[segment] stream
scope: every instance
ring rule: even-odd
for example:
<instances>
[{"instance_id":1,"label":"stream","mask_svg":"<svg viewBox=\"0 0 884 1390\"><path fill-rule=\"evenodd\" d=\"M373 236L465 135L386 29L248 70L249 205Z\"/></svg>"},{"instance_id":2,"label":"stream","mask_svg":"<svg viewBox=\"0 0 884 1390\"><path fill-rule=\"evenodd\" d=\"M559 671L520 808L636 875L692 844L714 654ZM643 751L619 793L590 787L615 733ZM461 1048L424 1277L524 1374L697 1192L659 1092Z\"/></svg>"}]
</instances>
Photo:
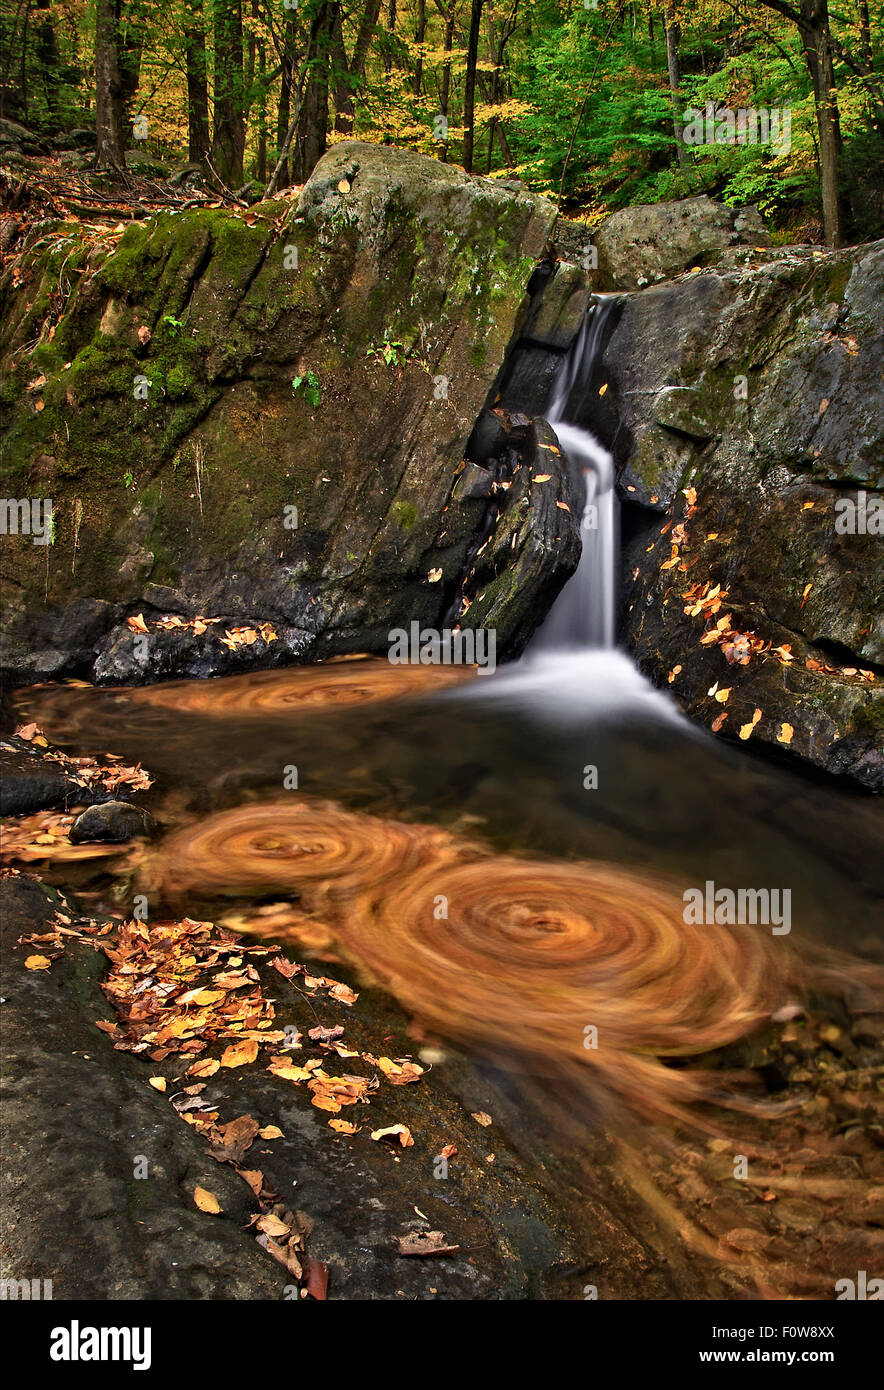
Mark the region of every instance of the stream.
<instances>
[{"instance_id":1,"label":"stream","mask_svg":"<svg viewBox=\"0 0 884 1390\"><path fill-rule=\"evenodd\" d=\"M423 1028L524 1081L552 1078L582 1092L592 1108L621 1118L624 1135L636 1116L675 1131L696 1103L723 1098L720 1078L709 1091L708 1056L750 1038L778 1012L837 982L847 995L884 955L884 880L879 811L873 800L724 744L685 720L669 695L653 689L615 642L618 519L611 457L590 434L567 423L567 400L588 371L601 326L591 314L557 384L549 414L569 462L586 484L581 562L521 661L482 678L452 668L400 667L370 656L207 681L180 681L138 688L36 687L18 694L18 710L68 754L109 752L145 766L156 780L146 801L163 832L120 876L100 860L52 867L45 877L72 885L95 910L125 911L134 894L145 893L152 918L188 914L322 952L332 942L362 979L383 986ZM777 890L791 894L788 927L685 923L682 894L713 881L717 888Z\"/></svg>"}]
</instances>

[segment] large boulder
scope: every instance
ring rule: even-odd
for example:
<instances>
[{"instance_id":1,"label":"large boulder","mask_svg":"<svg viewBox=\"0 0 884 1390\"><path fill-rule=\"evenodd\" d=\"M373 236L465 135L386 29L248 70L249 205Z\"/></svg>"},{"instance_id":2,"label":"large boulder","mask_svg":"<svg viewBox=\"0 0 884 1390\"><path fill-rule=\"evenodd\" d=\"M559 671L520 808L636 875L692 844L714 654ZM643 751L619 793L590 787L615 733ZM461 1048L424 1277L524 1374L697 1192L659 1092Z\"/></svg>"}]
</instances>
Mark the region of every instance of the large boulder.
<instances>
[{"instance_id":1,"label":"large boulder","mask_svg":"<svg viewBox=\"0 0 884 1390\"><path fill-rule=\"evenodd\" d=\"M871 520L884 517L884 394L880 369L884 341L879 318L884 289L884 243L833 253L793 248L740 268L696 274L624 299L597 371L610 387L602 399L590 392L594 426L614 450L632 540L624 554L625 636L644 671L679 697L688 712L726 737L743 737L884 791L884 539Z\"/></svg>"},{"instance_id":2,"label":"large boulder","mask_svg":"<svg viewBox=\"0 0 884 1390\"><path fill-rule=\"evenodd\" d=\"M638 289L698 266L717 265L729 249L740 246L770 246L770 236L756 207L730 208L702 195L680 201L636 206L622 209L607 218L593 235L592 240L597 249L597 272L594 278L595 288L602 291Z\"/></svg>"},{"instance_id":3,"label":"large boulder","mask_svg":"<svg viewBox=\"0 0 884 1390\"><path fill-rule=\"evenodd\" d=\"M3 351L11 413L4 449L5 495L54 500L52 544L36 546L27 534L8 538L4 577L5 661L16 680L79 673L102 679L147 679L227 669L223 637L229 627L270 624L277 637L248 643L248 660L309 659L355 650L386 650L389 630L410 623L438 627L459 593L468 556L485 524L488 500L453 493L465 446L512 337L528 311L526 287L549 241L556 211L518 185L503 187L409 152L344 141L321 160L297 201L285 197L243 213L214 209L164 214L98 239L77 223L40 227L4 279ZM531 550L552 594L573 568L573 537L560 527L561 542ZM513 649L527 625L517 590L496 612L498 653ZM222 618L221 627L198 624L172 640L155 622L167 616ZM542 498L530 496L527 525L542 511ZM129 627L125 620L140 614L149 633Z\"/></svg>"}]
</instances>

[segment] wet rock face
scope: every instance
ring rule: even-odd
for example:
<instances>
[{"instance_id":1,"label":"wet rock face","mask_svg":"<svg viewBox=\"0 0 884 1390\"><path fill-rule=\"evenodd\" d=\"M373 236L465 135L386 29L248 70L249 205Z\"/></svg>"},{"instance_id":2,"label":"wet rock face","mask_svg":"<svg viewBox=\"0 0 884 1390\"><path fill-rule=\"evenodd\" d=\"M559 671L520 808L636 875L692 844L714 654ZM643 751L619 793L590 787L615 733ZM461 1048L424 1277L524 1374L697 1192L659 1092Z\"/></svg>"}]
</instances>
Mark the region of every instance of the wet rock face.
<instances>
[{"instance_id":1,"label":"wet rock face","mask_svg":"<svg viewBox=\"0 0 884 1390\"><path fill-rule=\"evenodd\" d=\"M884 245L823 254L804 247L752 258L752 264L687 277L627 298L601 363L612 387L595 411L596 429L615 451L621 497L633 506L634 535L624 554L624 624L626 639L645 672L672 691L690 714L732 738L762 711L748 738L884 791L884 395L880 372L884 339L873 306L884 300ZM704 584L721 586L722 606L714 614L697 605ZM752 635L768 652L744 649L726 640L728 630ZM733 692L724 704L715 700L715 684ZM729 614L721 642L710 633ZM785 657L769 655L785 645Z\"/></svg>"},{"instance_id":2,"label":"wet rock face","mask_svg":"<svg viewBox=\"0 0 884 1390\"><path fill-rule=\"evenodd\" d=\"M438 627L460 585L465 559L485 520L485 499L451 496L467 440L528 302L525 291L553 228L554 208L517 185L505 187L409 152L343 142L321 160L296 204L284 198L239 217L219 209L158 216L97 247L66 225L66 282L59 288L52 242L25 248L17 289L9 275L1 341L14 406L4 448L4 495L53 498L53 541L44 547L25 534L7 538L3 658L17 680L79 673L103 680L144 680L228 670L229 662L212 631L139 646L123 622L130 615L222 616L232 624L272 622L280 643L275 652L249 651L259 664L387 648L389 631L413 621ZM512 648L518 614L498 635L499 649ZM543 567L555 577L560 555L545 553ZM43 332L42 345L32 357L24 347Z\"/></svg>"},{"instance_id":3,"label":"wet rock face","mask_svg":"<svg viewBox=\"0 0 884 1390\"><path fill-rule=\"evenodd\" d=\"M89 793L58 765L41 758L37 752L19 738L0 741L0 815L29 815L42 810L61 808L88 799Z\"/></svg>"},{"instance_id":4,"label":"wet rock face","mask_svg":"<svg viewBox=\"0 0 884 1390\"><path fill-rule=\"evenodd\" d=\"M641 276L653 280L714 259L716 268L676 276L620 296L606 320L604 348L568 404L567 418L593 432L613 453L624 517L622 634L645 673L679 699L686 712L730 739L751 725L746 738L878 790L884 789L884 401L880 365L884 352L879 309L884 299L884 242L829 254L807 246L770 250L752 208L733 213L703 198L681 204L631 209L608 220L595 236L606 286L630 290ZM498 386L503 407L543 415L568 344L567 309L592 279L575 264L561 263L547 276ZM556 226L556 247L577 256L581 233L571 224ZM604 260L601 249L619 227L624 235L621 250ZM717 585L723 598L714 613L701 602Z\"/></svg>"}]
</instances>

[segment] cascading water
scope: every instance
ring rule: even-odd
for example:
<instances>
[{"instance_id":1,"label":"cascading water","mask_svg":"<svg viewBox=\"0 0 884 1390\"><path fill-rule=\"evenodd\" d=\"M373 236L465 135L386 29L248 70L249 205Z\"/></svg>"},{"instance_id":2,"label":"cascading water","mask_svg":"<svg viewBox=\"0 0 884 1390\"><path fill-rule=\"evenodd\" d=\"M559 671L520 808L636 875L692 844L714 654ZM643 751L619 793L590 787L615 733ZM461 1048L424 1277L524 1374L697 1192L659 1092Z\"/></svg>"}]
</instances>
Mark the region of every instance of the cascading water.
<instances>
[{"instance_id":1,"label":"cascading water","mask_svg":"<svg viewBox=\"0 0 884 1390\"><path fill-rule=\"evenodd\" d=\"M604 341L604 331L612 300L596 299L558 373L549 408L549 419L572 470L581 477L586 495L581 527L582 549L577 571L568 581L532 645L532 652L614 647L619 510L614 485L613 457L589 431L566 422L572 395L584 395Z\"/></svg>"},{"instance_id":2,"label":"cascading water","mask_svg":"<svg viewBox=\"0 0 884 1390\"><path fill-rule=\"evenodd\" d=\"M615 490L613 457L590 431L571 423L590 389L595 367L606 340L609 317L618 296L598 296L592 302L577 337L561 363L546 412L585 500L581 529L582 548L578 567L559 595L522 659L470 691L459 692L454 698L489 698L506 701L537 717L559 723L588 718L605 722L622 717L667 723L678 722L687 737L697 736L667 695L653 688L633 663L615 644L619 546L619 505Z\"/></svg>"}]
</instances>

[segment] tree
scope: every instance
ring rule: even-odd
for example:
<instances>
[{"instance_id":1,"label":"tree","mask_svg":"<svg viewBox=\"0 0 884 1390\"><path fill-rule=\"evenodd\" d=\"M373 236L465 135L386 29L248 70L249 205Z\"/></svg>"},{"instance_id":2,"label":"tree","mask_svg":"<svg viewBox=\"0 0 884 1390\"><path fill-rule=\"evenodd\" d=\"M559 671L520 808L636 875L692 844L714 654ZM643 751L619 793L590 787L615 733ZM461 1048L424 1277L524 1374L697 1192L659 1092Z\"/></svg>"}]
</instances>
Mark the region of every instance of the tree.
<instances>
[{"instance_id":1,"label":"tree","mask_svg":"<svg viewBox=\"0 0 884 1390\"><path fill-rule=\"evenodd\" d=\"M320 0L313 17L310 33L307 79L296 129L292 162L292 177L295 184L305 182L326 149L328 129L329 69L339 5L338 0Z\"/></svg>"},{"instance_id":2,"label":"tree","mask_svg":"<svg viewBox=\"0 0 884 1390\"><path fill-rule=\"evenodd\" d=\"M185 0L185 20L184 39L187 97L188 131L188 155L191 163L203 163L209 153L209 127L206 47L202 0Z\"/></svg>"},{"instance_id":3,"label":"tree","mask_svg":"<svg viewBox=\"0 0 884 1390\"><path fill-rule=\"evenodd\" d=\"M686 152L682 135L678 98L678 90L680 82L678 47L681 34L680 27L671 0L664 0L664 24L669 85L672 96L673 116L673 123L678 161L680 166L684 166L686 162Z\"/></svg>"},{"instance_id":4,"label":"tree","mask_svg":"<svg viewBox=\"0 0 884 1390\"><path fill-rule=\"evenodd\" d=\"M214 60L214 119L211 163L219 178L234 188L242 183L245 143L245 112L243 69L243 35L241 0L213 0Z\"/></svg>"},{"instance_id":5,"label":"tree","mask_svg":"<svg viewBox=\"0 0 884 1390\"><path fill-rule=\"evenodd\" d=\"M95 35L96 154L95 163L97 168L120 171L125 170L125 148L124 125L125 110L123 78L121 68L120 0L96 0Z\"/></svg>"},{"instance_id":6,"label":"tree","mask_svg":"<svg viewBox=\"0 0 884 1390\"><path fill-rule=\"evenodd\" d=\"M842 146L838 102L834 71L833 46L829 21L828 0L799 0L798 8L787 0L761 0L762 4L789 19L797 26L813 87L819 142L820 180L824 235L828 245L835 247L842 245L844 236L839 174Z\"/></svg>"},{"instance_id":7,"label":"tree","mask_svg":"<svg viewBox=\"0 0 884 1390\"><path fill-rule=\"evenodd\" d=\"M474 149L474 124L476 73L478 57L478 46L483 0L471 0L471 15L468 41L463 112L464 135L463 148L463 166L467 173L472 172Z\"/></svg>"},{"instance_id":8,"label":"tree","mask_svg":"<svg viewBox=\"0 0 884 1390\"><path fill-rule=\"evenodd\" d=\"M336 7L335 40L334 48L337 83L335 98L335 132L353 134L355 114L355 92L364 78L366 63L371 42L379 19L381 0L367 0L362 13L352 58L348 60L343 40L343 31L340 7Z\"/></svg>"}]
</instances>

